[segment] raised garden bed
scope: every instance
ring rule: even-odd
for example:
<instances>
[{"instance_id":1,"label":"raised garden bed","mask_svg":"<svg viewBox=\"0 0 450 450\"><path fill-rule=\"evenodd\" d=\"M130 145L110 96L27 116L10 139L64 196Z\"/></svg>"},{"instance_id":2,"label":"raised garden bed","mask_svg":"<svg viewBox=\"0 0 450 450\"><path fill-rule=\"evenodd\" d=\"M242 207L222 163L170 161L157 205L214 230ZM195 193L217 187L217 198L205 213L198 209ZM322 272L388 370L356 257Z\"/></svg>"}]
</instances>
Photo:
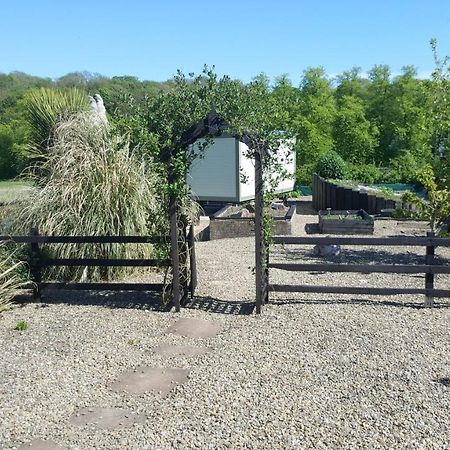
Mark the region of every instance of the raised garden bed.
<instances>
[{"instance_id":1,"label":"raised garden bed","mask_svg":"<svg viewBox=\"0 0 450 450\"><path fill-rule=\"evenodd\" d=\"M373 234L374 230L374 221L373 217L363 210L332 210L328 209L319 211L319 232L329 234Z\"/></svg>"},{"instance_id":2,"label":"raised garden bed","mask_svg":"<svg viewBox=\"0 0 450 450\"><path fill-rule=\"evenodd\" d=\"M227 205L212 216L210 218L209 236L210 240L225 238L244 237L253 236L255 232L254 225L254 211L251 206L233 205ZM277 203L278 208L271 208L270 212L274 220L272 233L275 235L292 235L292 219L295 213L296 205L286 206Z\"/></svg>"}]
</instances>

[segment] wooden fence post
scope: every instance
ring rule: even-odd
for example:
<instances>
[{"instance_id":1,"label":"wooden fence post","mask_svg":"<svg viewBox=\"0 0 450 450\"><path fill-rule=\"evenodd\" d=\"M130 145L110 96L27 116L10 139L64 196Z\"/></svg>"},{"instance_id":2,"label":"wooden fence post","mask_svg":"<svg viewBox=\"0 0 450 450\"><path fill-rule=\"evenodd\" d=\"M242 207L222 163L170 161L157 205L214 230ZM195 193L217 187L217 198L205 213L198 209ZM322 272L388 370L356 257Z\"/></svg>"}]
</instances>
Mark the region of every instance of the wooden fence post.
<instances>
[{"instance_id":1,"label":"wooden fence post","mask_svg":"<svg viewBox=\"0 0 450 450\"><path fill-rule=\"evenodd\" d=\"M314 173L312 179L312 206L316 211L317 209L317 175L318 174Z\"/></svg>"},{"instance_id":2,"label":"wooden fence post","mask_svg":"<svg viewBox=\"0 0 450 450\"><path fill-rule=\"evenodd\" d=\"M263 287L264 281L263 256L264 252L263 221L263 173L261 149L259 145L255 150L255 277L256 299L256 313L260 315L264 296L264 291Z\"/></svg>"},{"instance_id":3,"label":"wooden fence post","mask_svg":"<svg viewBox=\"0 0 450 450\"><path fill-rule=\"evenodd\" d=\"M177 312L181 311L180 310L180 277L179 256L178 235L177 212L178 207L176 197L171 194L169 202L170 226L171 253L172 267L172 292L174 305Z\"/></svg>"},{"instance_id":4,"label":"wooden fence post","mask_svg":"<svg viewBox=\"0 0 450 450\"><path fill-rule=\"evenodd\" d=\"M195 290L197 285L197 266L196 262L195 243L195 236L194 227L191 223L188 237L189 243L190 268L190 282L189 289L190 287L191 298L193 298L195 294Z\"/></svg>"},{"instance_id":5,"label":"wooden fence post","mask_svg":"<svg viewBox=\"0 0 450 450\"><path fill-rule=\"evenodd\" d=\"M42 266L41 261L41 253L39 243L35 242L31 242L30 269L32 280L35 284L33 296L35 300L41 300L41 289L40 284L42 280L42 274L41 270ZM30 230L30 236L39 236L39 232L37 227L32 227Z\"/></svg>"},{"instance_id":6,"label":"wooden fence post","mask_svg":"<svg viewBox=\"0 0 450 450\"><path fill-rule=\"evenodd\" d=\"M434 265L435 245L427 245L426 248L426 262L425 260L426 265ZM434 288L434 273L425 273L425 288L432 291ZM426 307L432 307L434 303L434 299L432 293L432 292L426 294L424 305ZM435 233L436 232L432 231L427 233L427 237L435 237Z\"/></svg>"}]
</instances>

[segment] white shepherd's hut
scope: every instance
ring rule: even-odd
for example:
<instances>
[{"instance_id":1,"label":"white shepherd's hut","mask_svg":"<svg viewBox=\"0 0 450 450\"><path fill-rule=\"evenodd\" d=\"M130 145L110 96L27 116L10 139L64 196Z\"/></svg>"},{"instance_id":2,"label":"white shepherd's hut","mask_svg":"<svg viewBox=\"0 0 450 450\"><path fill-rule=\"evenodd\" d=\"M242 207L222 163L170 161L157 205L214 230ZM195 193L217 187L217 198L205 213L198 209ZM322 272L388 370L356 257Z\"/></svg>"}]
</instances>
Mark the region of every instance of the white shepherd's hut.
<instances>
[{"instance_id":1,"label":"white shepherd's hut","mask_svg":"<svg viewBox=\"0 0 450 450\"><path fill-rule=\"evenodd\" d=\"M192 164L186 181L190 186L193 198L203 201L238 203L254 199L254 160L248 157L249 150L246 144L240 142L238 138L227 135L215 136L213 144L203 151L201 156L197 157ZM289 176L281 182L276 189L277 193L291 192L294 188L296 164L295 153L293 149L293 141L287 140L280 148L278 152L280 162ZM193 149L195 150L195 143Z\"/></svg>"}]
</instances>

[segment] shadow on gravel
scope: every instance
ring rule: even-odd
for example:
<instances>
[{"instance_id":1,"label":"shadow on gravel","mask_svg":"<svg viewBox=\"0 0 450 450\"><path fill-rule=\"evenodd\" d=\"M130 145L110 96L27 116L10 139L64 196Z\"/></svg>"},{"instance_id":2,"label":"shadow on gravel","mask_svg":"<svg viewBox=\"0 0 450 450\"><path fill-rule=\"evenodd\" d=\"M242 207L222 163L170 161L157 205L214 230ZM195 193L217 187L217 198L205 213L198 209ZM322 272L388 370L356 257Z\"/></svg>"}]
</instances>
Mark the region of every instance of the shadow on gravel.
<instances>
[{"instance_id":1,"label":"shadow on gravel","mask_svg":"<svg viewBox=\"0 0 450 450\"><path fill-rule=\"evenodd\" d=\"M221 300L209 297L196 297L185 304L185 308L190 309L202 310L202 311L221 314L234 315L248 315L252 314L255 306L253 302L245 302Z\"/></svg>"},{"instance_id":2,"label":"shadow on gravel","mask_svg":"<svg viewBox=\"0 0 450 450\"><path fill-rule=\"evenodd\" d=\"M310 299L312 300L285 299L277 300L279 299L270 300L270 303L274 305L289 305L293 304L310 305L338 305L345 304L377 306L382 306L417 309L425 309L423 304L415 302L405 302L386 300L371 300L359 298L353 298L346 300L336 300L332 299L328 300ZM450 303L439 303L435 302L434 306L429 310L438 309L450 308Z\"/></svg>"},{"instance_id":3,"label":"shadow on gravel","mask_svg":"<svg viewBox=\"0 0 450 450\"><path fill-rule=\"evenodd\" d=\"M96 306L102 306L108 308L140 309L164 312L170 310L171 306L162 305L160 294L156 292L128 291L86 291L64 290L53 290L47 289L42 292L42 303L75 305Z\"/></svg>"},{"instance_id":4,"label":"shadow on gravel","mask_svg":"<svg viewBox=\"0 0 450 450\"><path fill-rule=\"evenodd\" d=\"M333 263L368 264L372 263L377 264L425 264L425 250L423 255L407 251L398 253L379 250L360 250L348 249L344 247L340 255L336 256L320 257L321 261ZM302 250L285 248L285 249L276 250L274 253L279 259L302 260L319 260L317 256L313 254L312 249L306 248ZM450 260L436 255L435 260L437 264L441 264L450 263Z\"/></svg>"}]
</instances>

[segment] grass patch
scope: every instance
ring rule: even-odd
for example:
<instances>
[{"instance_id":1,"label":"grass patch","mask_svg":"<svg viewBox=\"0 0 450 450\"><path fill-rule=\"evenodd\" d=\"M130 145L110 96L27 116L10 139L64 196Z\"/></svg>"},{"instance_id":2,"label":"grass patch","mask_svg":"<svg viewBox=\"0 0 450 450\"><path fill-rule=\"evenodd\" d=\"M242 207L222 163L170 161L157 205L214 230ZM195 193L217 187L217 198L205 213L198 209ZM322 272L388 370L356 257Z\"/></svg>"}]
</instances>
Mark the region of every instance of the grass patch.
<instances>
[{"instance_id":1,"label":"grass patch","mask_svg":"<svg viewBox=\"0 0 450 450\"><path fill-rule=\"evenodd\" d=\"M25 320L21 320L19 321L18 321L15 327L15 330L20 331L26 331L28 328L28 324Z\"/></svg>"},{"instance_id":2,"label":"grass patch","mask_svg":"<svg viewBox=\"0 0 450 450\"><path fill-rule=\"evenodd\" d=\"M10 203L26 199L29 195L31 190L32 184L24 181L6 180L8 181L0 181L0 203Z\"/></svg>"}]
</instances>

